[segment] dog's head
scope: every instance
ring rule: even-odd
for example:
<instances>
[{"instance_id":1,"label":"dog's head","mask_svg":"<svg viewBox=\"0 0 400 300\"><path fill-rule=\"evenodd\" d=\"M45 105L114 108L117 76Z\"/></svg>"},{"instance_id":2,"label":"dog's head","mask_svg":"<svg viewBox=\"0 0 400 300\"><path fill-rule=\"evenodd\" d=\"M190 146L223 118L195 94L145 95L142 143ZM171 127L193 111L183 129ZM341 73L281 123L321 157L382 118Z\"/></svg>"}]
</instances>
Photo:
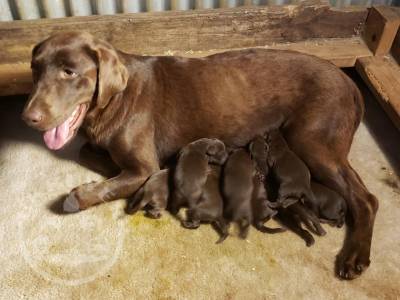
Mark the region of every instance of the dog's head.
<instances>
[{"instance_id":1,"label":"dog's head","mask_svg":"<svg viewBox=\"0 0 400 300\"><path fill-rule=\"evenodd\" d=\"M31 66L33 79L33 90L21 116L29 126L44 132L44 140L48 148L55 150L60 149L74 137L83 121L88 110L93 108L102 109L106 107L112 97L126 88L128 77L128 73L116 50L106 42L98 40L89 34L80 32L69 32L54 35L36 45L33 49L32 54Z\"/></svg>"}]
</instances>

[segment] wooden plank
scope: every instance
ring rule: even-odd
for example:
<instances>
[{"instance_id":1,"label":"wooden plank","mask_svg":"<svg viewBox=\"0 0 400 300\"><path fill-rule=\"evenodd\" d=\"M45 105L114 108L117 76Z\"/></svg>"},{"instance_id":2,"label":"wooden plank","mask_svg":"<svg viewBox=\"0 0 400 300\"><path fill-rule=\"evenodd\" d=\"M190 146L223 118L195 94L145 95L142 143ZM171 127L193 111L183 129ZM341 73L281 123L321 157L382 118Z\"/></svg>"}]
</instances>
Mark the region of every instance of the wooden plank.
<instances>
[{"instance_id":1,"label":"wooden plank","mask_svg":"<svg viewBox=\"0 0 400 300\"><path fill-rule=\"evenodd\" d=\"M0 23L0 64L28 63L30 56L30 51L34 45L53 33L74 30L82 30L87 31L100 38L105 39L121 50L141 54L155 54L166 51L198 51L212 49L226 49L269 45L274 43L295 42L313 38L343 38L357 35L367 15L367 10L362 8L338 10L331 8L327 2L315 0L307 0L298 5L254 7L242 7L230 9L199 10L189 11L172 11L160 13L126 14L107 16L72 17L61 19L46 19L31 21L24 21L4 22Z\"/></svg>"},{"instance_id":2,"label":"wooden plank","mask_svg":"<svg viewBox=\"0 0 400 300\"><path fill-rule=\"evenodd\" d=\"M354 67L357 58L369 56L373 55L364 42L360 37L353 37L351 38L314 39L292 43L275 43L271 45L259 46L252 48L276 49L297 51L317 56L330 61L338 67ZM205 51L167 51L158 55L174 55L188 57L200 57L231 50L246 49L244 48L234 48L230 49L212 49Z\"/></svg>"},{"instance_id":3,"label":"wooden plank","mask_svg":"<svg viewBox=\"0 0 400 300\"><path fill-rule=\"evenodd\" d=\"M399 64L400 64L400 27L395 38L392 45L391 52L392 56L396 59Z\"/></svg>"},{"instance_id":4,"label":"wooden plank","mask_svg":"<svg viewBox=\"0 0 400 300\"><path fill-rule=\"evenodd\" d=\"M392 57L378 57L366 57L358 59L356 63L356 69L366 83L390 118L400 131L400 67Z\"/></svg>"},{"instance_id":5,"label":"wooden plank","mask_svg":"<svg viewBox=\"0 0 400 300\"><path fill-rule=\"evenodd\" d=\"M328 60L340 67L350 67L354 66L356 59L362 57L370 56L372 55L368 48L360 37L355 37L351 38L331 39L317 39L304 41L293 43L279 43L256 48L284 49L297 51L314 55ZM31 75L29 62L26 63L0 64L0 96L8 95L29 93L31 88ZM158 55L176 55L188 57L200 57L233 49L212 49L205 51L173 51L169 50L164 52L156 53Z\"/></svg>"},{"instance_id":6,"label":"wooden plank","mask_svg":"<svg viewBox=\"0 0 400 300\"><path fill-rule=\"evenodd\" d=\"M365 25L364 29L363 36L367 44L371 50L375 55L386 55L390 50L394 39L400 25L400 8L398 8L387 6L377 6L371 8L368 15Z\"/></svg>"}]
</instances>

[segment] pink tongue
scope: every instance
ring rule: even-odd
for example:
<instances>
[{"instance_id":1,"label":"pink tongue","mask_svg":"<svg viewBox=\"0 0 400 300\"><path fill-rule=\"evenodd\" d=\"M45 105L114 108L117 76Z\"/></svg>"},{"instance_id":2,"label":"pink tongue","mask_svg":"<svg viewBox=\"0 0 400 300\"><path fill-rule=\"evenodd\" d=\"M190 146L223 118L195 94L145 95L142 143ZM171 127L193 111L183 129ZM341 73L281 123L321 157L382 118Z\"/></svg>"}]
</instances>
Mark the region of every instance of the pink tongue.
<instances>
[{"instance_id":1,"label":"pink tongue","mask_svg":"<svg viewBox=\"0 0 400 300\"><path fill-rule=\"evenodd\" d=\"M53 150L57 150L61 148L68 140L69 132L69 126L70 120L68 119L65 121L60 125L52 129L45 132L43 136L45 144L46 144L49 149Z\"/></svg>"}]
</instances>

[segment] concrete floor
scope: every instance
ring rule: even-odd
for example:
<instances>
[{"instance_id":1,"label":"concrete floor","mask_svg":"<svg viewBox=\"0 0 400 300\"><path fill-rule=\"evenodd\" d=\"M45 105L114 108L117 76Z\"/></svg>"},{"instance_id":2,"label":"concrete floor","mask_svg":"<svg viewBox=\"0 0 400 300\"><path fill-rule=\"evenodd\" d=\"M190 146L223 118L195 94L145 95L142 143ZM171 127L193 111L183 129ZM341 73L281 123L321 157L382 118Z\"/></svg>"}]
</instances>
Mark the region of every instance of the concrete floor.
<instances>
[{"instance_id":1,"label":"concrete floor","mask_svg":"<svg viewBox=\"0 0 400 300\"><path fill-rule=\"evenodd\" d=\"M57 215L57 201L75 186L94 180L101 180L100 176L78 165L76 161L81 138L62 151L55 153L45 149L40 134L26 127L18 117L24 101L19 98L0 99L0 228L0 299L131 299L135 298L184 299L400 299L400 228L397 223L400 218L400 155L400 137L378 105L367 93L366 119L357 132L350 156L352 163L369 188L380 200L380 209L377 217L373 241L371 266L361 278L351 282L341 281L334 277L333 268L335 256L341 247L344 231L327 227L327 236L316 239L316 245L307 249L304 242L290 232L277 235L264 235L252 229L246 242L231 236L223 245L214 245L218 235L208 226L202 226L198 231L183 230L174 219L168 216L158 220L145 219L141 213L132 217L123 214L124 201L116 201L72 215Z\"/></svg>"}]
</instances>

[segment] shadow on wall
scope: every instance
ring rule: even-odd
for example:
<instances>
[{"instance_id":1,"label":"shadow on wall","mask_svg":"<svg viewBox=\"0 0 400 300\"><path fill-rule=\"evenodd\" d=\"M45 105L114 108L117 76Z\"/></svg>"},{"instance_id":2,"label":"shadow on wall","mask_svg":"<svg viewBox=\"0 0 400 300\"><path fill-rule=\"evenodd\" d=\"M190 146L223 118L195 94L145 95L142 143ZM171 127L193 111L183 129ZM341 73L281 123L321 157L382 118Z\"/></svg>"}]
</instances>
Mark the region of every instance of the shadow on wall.
<instances>
[{"instance_id":1,"label":"shadow on wall","mask_svg":"<svg viewBox=\"0 0 400 300\"><path fill-rule=\"evenodd\" d=\"M389 161L398 177L400 177L400 157L398 154L400 147L400 132L396 129L354 69L351 68L344 71L358 84L364 96L366 107L364 121L370 133L376 141L378 145ZM14 140L21 141L21 147L25 143L30 143L35 144L46 149L42 137L42 133L28 127L21 119L20 115L23 109L27 96L13 96L11 97L0 97L0 156L4 147L9 141ZM84 138L78 135L72 142L63 149L59 151L51 151L53 155L63 159L78 161L79 148L84 144Z\"/></svg>"},{"instance_id":2,"label":"shadow on wall","mask_svg":"<svg viewBox=\"0 0 400 300\"><path fill-rule=\"evenodd\" d=\"M369 132L377 143L379 147L386 157L395 171L396 175L400 178L400 157L399 153L400 145L400 131L395 127L368 88L353 68L349 68L344 71L356 82L364 97L365 105L365 109L364 122Z\"/></svg>"}]
</instances>

